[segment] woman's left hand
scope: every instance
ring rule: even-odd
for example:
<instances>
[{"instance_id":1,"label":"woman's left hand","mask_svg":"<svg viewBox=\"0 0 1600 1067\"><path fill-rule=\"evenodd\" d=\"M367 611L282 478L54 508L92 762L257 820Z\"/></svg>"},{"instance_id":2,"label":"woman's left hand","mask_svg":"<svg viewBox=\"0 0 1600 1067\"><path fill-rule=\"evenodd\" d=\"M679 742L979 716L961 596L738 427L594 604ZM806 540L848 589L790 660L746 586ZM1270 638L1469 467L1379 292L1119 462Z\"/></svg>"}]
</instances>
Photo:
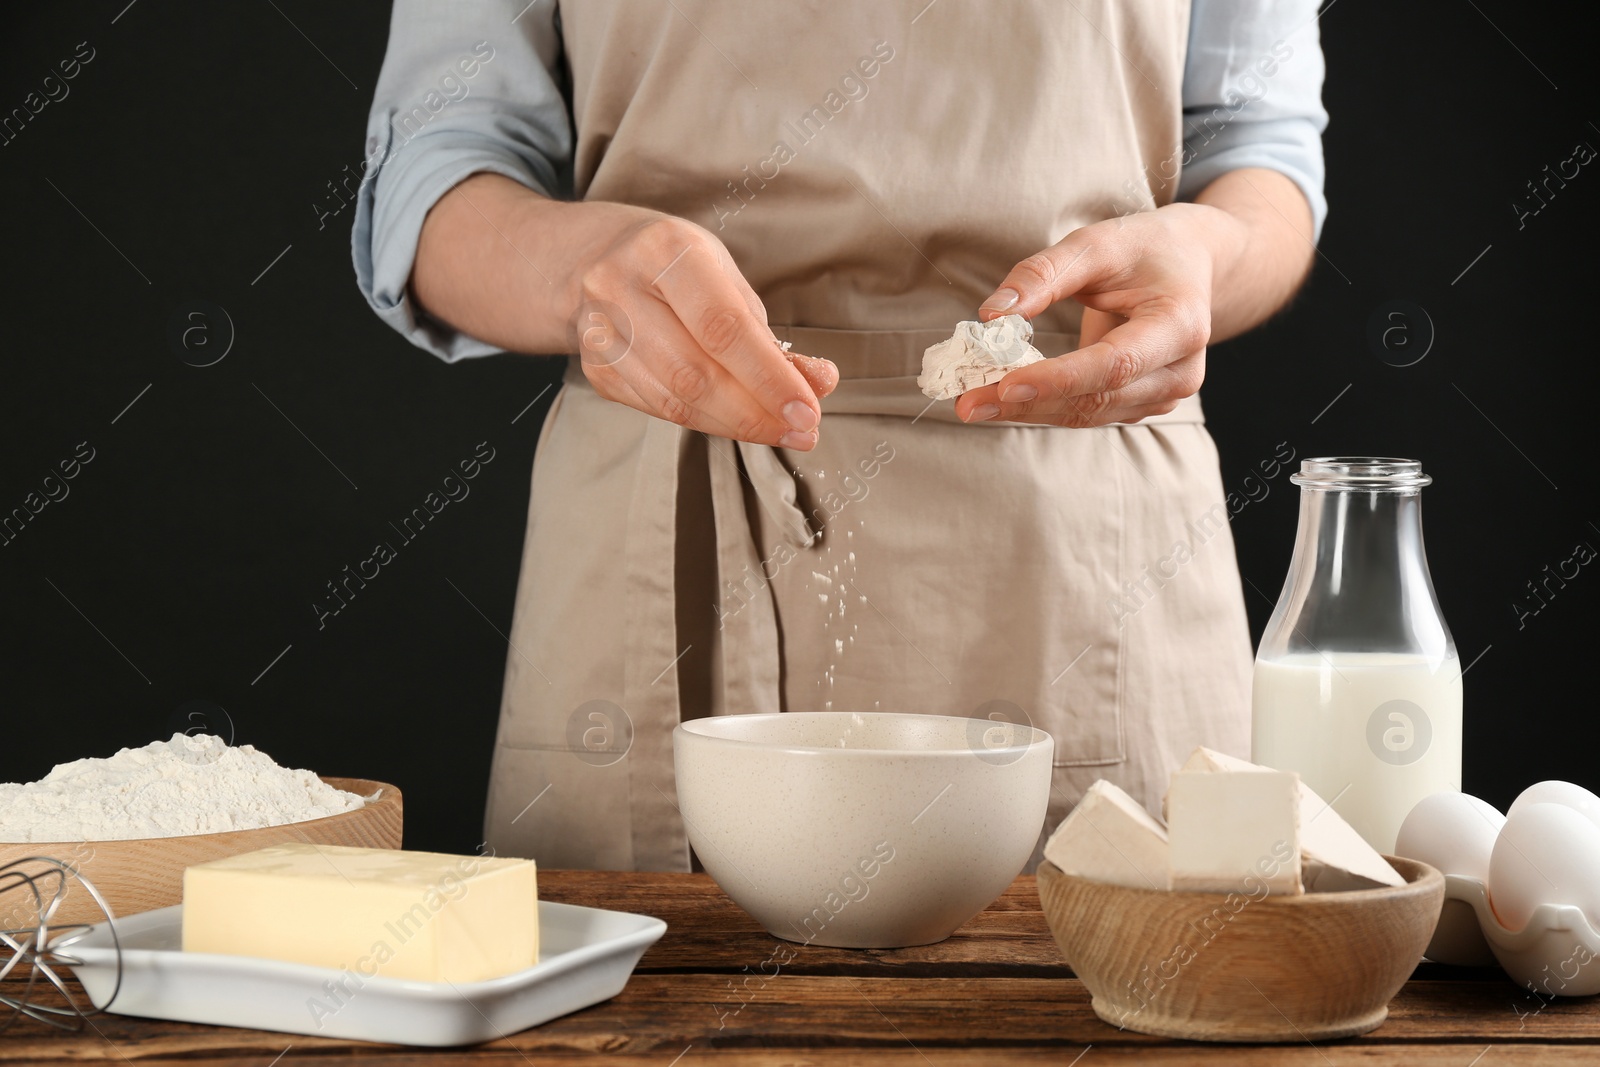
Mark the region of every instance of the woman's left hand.
<instances>
[{"instance_id":1,"label":"woman's left hand","mask_svg":"<svg viewBox=\"0 0 1600 1067\"><path fill-rule=\"evenodd\" d=\"M1018 263L979 311L984 321L1012 312L1031 319L1059 300L1074 298L1085 306L1079 349L1011 372L998 383L968 391L957 400L956 411L964 421L1004 420L1086 427L1133 421L1174 410L1180 400L1197 392L1203 380L1206 346L1212 334L1213 282L1220 264L1232 262L1243 249L1247 228L1225 210L1200 204L1181 203L1084 226L1060 242Z\"/></svg>"}]
</instances>

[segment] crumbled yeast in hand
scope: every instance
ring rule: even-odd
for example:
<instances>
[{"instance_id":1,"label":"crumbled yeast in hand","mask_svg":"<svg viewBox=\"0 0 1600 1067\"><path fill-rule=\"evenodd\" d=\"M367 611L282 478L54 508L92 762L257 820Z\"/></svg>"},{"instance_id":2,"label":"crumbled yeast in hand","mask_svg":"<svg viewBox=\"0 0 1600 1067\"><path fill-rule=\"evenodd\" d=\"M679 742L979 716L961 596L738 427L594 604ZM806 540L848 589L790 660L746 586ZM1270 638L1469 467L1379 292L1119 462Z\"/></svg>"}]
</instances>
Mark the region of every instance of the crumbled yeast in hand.
<instances>
[{"instance_id":1,"label":"crumbled yeast in hand","mask_svg":"<svg viewBox=\"0 0 1600 1067\"><path fill-rule=\"evenodd\" d=\"M924 394L935 400L952 399L971 389L997 382L1010 371L1043 360L1043 355L1030 344L1034 332L1031 323L1020 315L1011 314L984 323L968 321L959 322L953 336L928 348L924 353L922 371L916 382Z\"/></svg>"}]
</instances>

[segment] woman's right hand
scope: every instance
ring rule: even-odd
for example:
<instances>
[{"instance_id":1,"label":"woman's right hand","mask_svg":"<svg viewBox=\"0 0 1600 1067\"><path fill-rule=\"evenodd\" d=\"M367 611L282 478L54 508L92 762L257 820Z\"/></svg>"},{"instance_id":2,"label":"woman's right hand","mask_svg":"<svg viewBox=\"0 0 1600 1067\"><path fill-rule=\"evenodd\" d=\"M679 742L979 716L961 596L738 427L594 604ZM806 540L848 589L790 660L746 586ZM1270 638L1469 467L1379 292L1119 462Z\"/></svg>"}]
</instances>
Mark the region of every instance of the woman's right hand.
<instances>
[{"instance_id":1,"label":"woman's right hand","mask_svg":"<svg viewBox=\"0 0 1600 1067\"><path fill-rule=\"evenodd\" d=\"M580 290L571 339L589 383L604 397L674 423L717 436L805 451L815 447L821 414L819 400L837 385L838 371L829 361L783 352L767 325L764 307L718 238L693 222L637 208L639 217L601 245L579 276Z\"/></svg>"},{"instance_id":2,"label":"woman's right hand","mask_svg":"<svg viewBox=\"0 0 1600 1067\"><path fill-rule=\"evenodd\" d=\"M831 362L783 352L767 325L765 309L721 242L699 225L641 207L612 202L556 202L498 174L480 173L467 177L436 203L424 221L410 280L411 294L428 315L507 352L579 354L588 381L603 397L708 434L805 451L815 446L820 418L820 400L838 384L838 371Z\"/></svg>"}]
</instances>

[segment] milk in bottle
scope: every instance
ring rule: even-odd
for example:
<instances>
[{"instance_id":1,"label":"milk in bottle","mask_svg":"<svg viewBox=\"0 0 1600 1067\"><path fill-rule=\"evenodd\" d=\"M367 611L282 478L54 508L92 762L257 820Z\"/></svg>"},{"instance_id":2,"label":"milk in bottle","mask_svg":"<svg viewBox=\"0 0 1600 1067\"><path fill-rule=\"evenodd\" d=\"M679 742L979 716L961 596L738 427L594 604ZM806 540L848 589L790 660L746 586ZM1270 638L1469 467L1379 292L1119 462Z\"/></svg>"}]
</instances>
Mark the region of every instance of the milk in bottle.
<instances>
[{"instance_id":1,"label":"milk in bottle","mask_svg":"<svg viewBox=\"0 0 1600 1067\"><path fill-rule=\"evenodd\" d=\"M1284 588L1257 653L1253 693L1253 761L1297 773L1381 852L1392 853L1400 824L1415 803L1432 792L1461 789L1462 667L1438 606L1423 547L1419 490L1431 481L1412 460L1361 457L1307 459L1293 479L1302 489L1297 543Z\"/></svg>"}]
</instances>

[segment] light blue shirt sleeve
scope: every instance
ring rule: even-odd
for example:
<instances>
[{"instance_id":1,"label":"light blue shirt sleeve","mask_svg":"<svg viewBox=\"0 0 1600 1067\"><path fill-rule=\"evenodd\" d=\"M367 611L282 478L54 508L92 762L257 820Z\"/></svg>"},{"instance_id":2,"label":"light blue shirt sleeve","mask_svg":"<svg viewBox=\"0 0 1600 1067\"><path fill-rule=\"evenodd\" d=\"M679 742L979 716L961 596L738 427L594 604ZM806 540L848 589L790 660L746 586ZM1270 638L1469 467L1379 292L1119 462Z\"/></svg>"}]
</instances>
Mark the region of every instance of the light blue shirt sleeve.
<instances>
[{"instance_id":1,"label":"light blue shirt sleeve","mask_svg":"<svg viewBox=\"0 0 1600 1067\"><path fill-rule=\"evenodd\" d=\"M421 229L429 209L456 184L475 172L499 173L545 195L561 195L570 184L572 126L560 82L561 44L553 0L395 0L388 45L368 122L363 178L357 199L351 245L359 287L378 316L414 343L449 362L500 351L421 313L407 289Z\"/></svg>"},{"instance_id":2,"label":"light blue shirt sleeve","mask_svg":"<svg viewBox=\"0 0 1600 1067\"><path fill-rule=\"evenodd\" d=\"M415 344L449 362L501 351L432 319L417 308L407 292L418 240L427 211L453 186L476 171L502 174L548 196L569 193L574 134L563 88L562 47L555 0L395 0L388 46L368 123L364 177L358 194L352 244L358 284L376 314ZM1245 166L1279 170L1298 184L1311 206L1317 234L1327 213L1320 134L1328 121L1320 99L1324 71L1315 0L1193 0L1188 54L1182 92L1186 132L1178 199L1191 199L1220 174Z\"/></svg>"},{"instance_id":3,"label":"light blue shirt sleeve","mask_svg":"<svg viewBox=\"0 0 1600 1067\"><path fill-rule=\"evenodd\" d=\"M1221 174L1246 167L1262 167L1282 172L1300 187L1312 209L1315 236L1320 234L1328 209L1323 190L1325 171L1321 137L1329 118L1320 100L1324 73L1316 0L1192 0L1190 38L1183 85L1184 153L1177 199L1190 200Z\"/></svg>"}]
</instances>

